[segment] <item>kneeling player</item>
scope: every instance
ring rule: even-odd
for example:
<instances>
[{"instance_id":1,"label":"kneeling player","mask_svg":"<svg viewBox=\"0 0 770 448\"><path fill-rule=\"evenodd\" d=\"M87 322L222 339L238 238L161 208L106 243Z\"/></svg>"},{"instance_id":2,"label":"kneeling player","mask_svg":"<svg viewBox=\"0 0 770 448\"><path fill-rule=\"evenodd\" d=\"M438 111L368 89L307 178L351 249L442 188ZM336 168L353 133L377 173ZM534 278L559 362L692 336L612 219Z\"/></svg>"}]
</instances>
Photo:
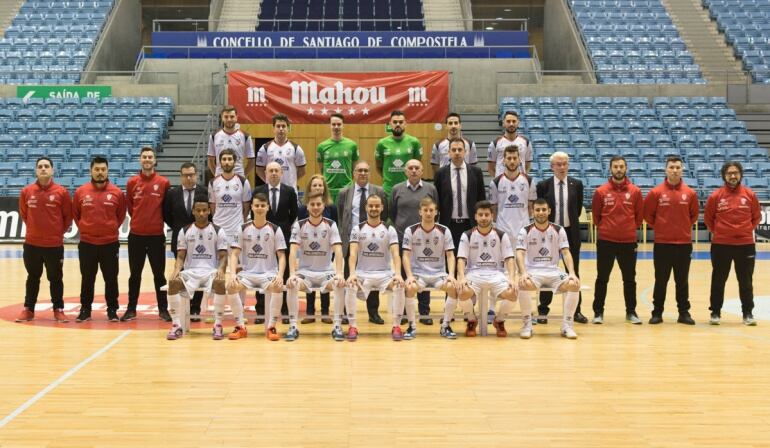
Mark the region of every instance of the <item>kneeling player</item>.
<instances>
[{"instance_id":1,"label":"kneeling player","mask_svg":"<svg viewBox=\"0 0 770 448\"><path fill-rule=\"evenodd\" d=\"M315 192L307 194L307 209L310 217L295 222L292 227L290 242L289 264L290 276L287 282L287 302L292 327L286 338L291 341L290 334L299 335L296 325L298 306L298 294L300 290L307 292L319 288L325 291L334 291L334 327L331 336L336 340L341 341L345 339L341 326L341 321L344 304L344 269L340 235L335 222L322 216L325 208L323 192ZM332 253L335 258L332 266Z\"/></svg>"},{"instance_id":2,"label":"kneeling player","mask_svg":"<svg viewBox=\"0 0 770 448\"><path fill-rule=\"evenodd\" d=\"M391 302L393 322L392 337L395 342L403 339L400 322L405 304L404 283L400 274L401 268L398 246L398 237L394 228L383 223L380 218L383 207L382 199L376 195L370 195L366 201L367 220L353 227L350 238L349 257L350 274L347 280L345 303L350 325L347 336L348 341L355 341L358 336L356 321L357 298L365 299L372 290L392 289L393 295ZM393 269L391 269L391 257L393 261Z\"/></svg>"},{"instance_id":3,"label":"kneeling player","mask_svg":"<svg viewBox=\"0 0 770 448\"><path fill-rule=\"evenodd\" d=\"M285 267L285 252L286 246L283 234L279 227L267 221L266 216L269 206L267 195L262 193L256 193L251 200L251 209L254 216L253 221L242 225L239 239L231 243L230 263L232 267L229 274L228 285L228 292L234 294L249 289L263 290L266 294L271 293L269 304L269 321L266 337L273 342L280 339L276 329L276 323L281 314L283 279L283 275ZM292 323L292 329L286 335L287 340L294 340L298 335L296 328L296 310L295 308ZM241 269L235 272L239 261ZM244 328L242 336L247 337Z\"/></svg>"},{"instance_id":4,"label":"kneeling player","mask_svg":"<svg viewBox=\"0 0 770 448\"><path fill-rule=\"evenodd\" d=\"M168 299L173 325L167 336L167 340L176 340L184 335L180 314L182 295L187 302L197 289L203 288L208 295L213 289L216 310L216 319L213 331L213 340L223 339L222 317L226 292L225 281L226 277L228 237L223 230L208 221L210 210L208 198L196 195L193 207L194 222L180 231L177 242L178 250L174 271L168 279ZM238 327L243 325L242 309L239 317L234 307Z\"/></svg>"},{"instance_id":5,"label":"kneeling player","mask_svg":"<svg viewBox=\"0 0 770 448\"><path fill-rule=\"evenodd\" d=\"M468 321L465 336L472 337L476 336L477 319L473 307L472 297L479 297L484 289L489 291L491 307L496 301L500 302L493 324L498 337L507 337L504 320L513 308L517 298L518 286L515 276L515 266L513 249L508 235L504 232L492 227L492 204L487 201L479 201L476 206L475 219L478 225L462 234L458 249L457 276L460 305ZM531 316L531 304L520 302L521 310L524 315Z\"/></svg>"},{"instance_id":6,"label":"kneeling player","mask_svg":"<svg viewBox=\"0 0 770 448\"><path fill-rule=\"evenodd\" d=\"M522 228L517 239L516 256L520 279L520 301L530 303L533 292L541 288L552 288L555 293L564 293L563 310L562 336L572 339L578 338L573 327L573 317L579 300L580 281L574 273L574 267L565 230L561 227L548 221L550 207L545 199L541 198L534 203L534 223ZM522 337L530 337L532 333L531 316L528 314L523 316ZM560 253L569 274L558 268Z\"/></svg>"},{"instance_id":7,"label":"kneeling player","mask_svg":"<svg viewBox=\"0 0 770 448\"><path fill-rule=\"evenodd\" d=\"M421 200L419 214L422 221L405 229L402 246L403 250L402 262L407 277L406 282L406 310L409 326L404 335L404 339L412 339L416 336L415 317L415 310L417 305L416 294L428 288L438 289L447 293L448 298L445 303L444 316L440 331L440 335L449 339L455 339L456 335L452 330L450 324L457 303L456 292L454 244L451 233L446 227L435 223L436 209L436 203L432 198L426 197Z\"/></svg>"}]
</instances>

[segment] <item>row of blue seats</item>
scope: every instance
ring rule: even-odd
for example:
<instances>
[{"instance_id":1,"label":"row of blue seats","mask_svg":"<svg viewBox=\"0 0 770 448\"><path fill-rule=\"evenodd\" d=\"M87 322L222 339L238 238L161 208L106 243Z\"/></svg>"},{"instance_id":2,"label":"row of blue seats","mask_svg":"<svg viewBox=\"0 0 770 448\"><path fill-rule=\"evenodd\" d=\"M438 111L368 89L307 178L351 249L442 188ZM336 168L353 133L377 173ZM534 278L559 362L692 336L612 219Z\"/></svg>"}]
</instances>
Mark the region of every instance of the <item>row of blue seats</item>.
<instances>
[{"instance_id":1,"label":"row of blue seats","mask_svg":"<svg viewBox=\"0 0 770 448\"><path fill-rule=\"evenodd\" d=\"M43 98L36 97L25 99L14 97L0 97L0 107L15 109L32 108L30 109L49 108L55 109L84 107L89 108L100 108L113 109L130 107L131 108L159 108L166 109L170 111L175 107L172 98L168 97L123 97L108 96L100 98L93 97Z\"/></svg>"},{"instance_id":2,"label":"row of blue seats","mask_svg":"<svg viewBox=\"0 0 770 448\"><path fill-rule=\"evenodd\" d=\"M95 146L103 148L109 148L122 145L137 147L143 145L158 146L162 138L161 132L144 132L137 134L128 134L121 130L120 133L92 135L86 134L79 135L67 134L52 135L48 134L26 134L22 135L6 134L0 134L0 147L25 148L41 146L57 145L62 148L70 148L78 146Z\"/></svg>"},{"instance_id":3,"label":"row of blue seats","mask_svg":"<svg viewBox=\"0 0 770 448\"><path fill-rule=\"evenodd\" d=\"M34 1L26 1L20 8L20 13L33 13L36 11L52 9L61 9L67 11L86 9L88 10L95 9L111 9L114 0L95 0L61 1L50 0L50 1Z\"/></svg>"},{"instance_id":4,"label":"row of blue seats","mask_svg":"<svg viewBox=\"0 0 770 448\"><path fill-rule=\"evenodd\" d=\"M169 110L160 108L146 109L139 108L123 109L92 109L81 107L74 109L56 109L52 108L40 109L22 109L16 110L0 106L0 118L9 120L32 121L52 120L63 121L77 120L84 121L94 120L99 121L155 121L168 122L171 116Z\"/></svg>"},{"instance_id":5,"label":"row of blue seats","mask_svg":"<svg viewBox=\"0 0 770 448\"><path fill-rule=\"evenodd\" d=\"M75 27L89 27L98 26L88 23L94 21L104 21L107 15L105 11L68 12L56 13L49 13L42 9L41 12L25 13L18 14L12 21L12 25L21 26L68 26L72 29ZM53 22L58 22L58 25L49 25Z\"/></svg>"},{"instance_id":6,"label":"row of blue seats","mask_svg":"<svg viewBox=\"0 0 770 448\"><path fill-rule=\"evenodd\" d=\"M4 36L6 38L16 38L30 36L37 36L41 35L52 36L60 38L70 37L71 38L87 38L92 36L100 31L101 27L97 25L66 24L54 25L46 24L36 25L32 25L25 21L19 19L14 19L14 24L9 26L6 30ZM94 17L86 19L97 23L103 23L106 17L103 12L98 14L93 14Z\"/></svg>"},{"instance_id":7,"label":"row of blue seats","mask_svg":"<svg viewBox=\"0 0 770 448\"><path fill-rule=\"evenodd\" d=\"M80 74L71 74L69 75L64 75L45 77L26 76L17 78L8 78L0 77L0 85L9 85L13 86L26 85L35 86L43 84L50 85L76 85L80 83Z\"/></svg>"},{"instance_id":8,"label":"row of blue seats","mask_svg":"<svg viewBox=\"0 0 770 448\"><path fill-rule=\"evenodd\" d=\"M9 38L7 37L0 40L0 51L8 52L9 51L34 51L49 47L54 47L58 45L66 46L68 48L77 48L94 46L94 37L69 37L65 38L55 37L23 37Z\"/></svg>"},{"instance_id":9,"label":"row of blue seats","mask_svg":"<svg viewBox=\"0 0 770 448\"><path fill-rule=\"evenodd\" d=\"M661 85L684 84L703 85L708 84L706 80L701 78L689 77L658 78L650 77L620 77L598 76L597 79L601 84L616 85L633 85L637 84L644 85Z\"/></svg>"},{"instance_id":10,"label":"row of blue seats","mask_svg":"<svg viewBox=\"0 0 770 448\"><path fill-rule=\"evenodd\" d=\"M526 122L520 129L525 133L568 133L572 134L587 133L602 133L617 134L621 133L638 134L654 134L667 133L672 135L677 134L739 134L748 132L745 123L739 120L711 121L679 121L667 123L660 121L643 121L635 120L631 121L613 120L609 121L597 120L588 120L584 122L572 120L568 122L551 120L545 121L533 119Z\"/></svg>"},{"instance_id":11,"label":"row of blue seats","mask_svg":"<svg viewBox=\"0 0 770 448\"><path fill-rule=\"evenodd\" d=\"M157 134L164 134L166 130L166 121L131 121L125 122L105 121L101 122L85 121L71 121L49 122L44 121L24 122L14 122L0 122L0 133L11 136L28 134L71 135L107 133L117 135L121 133L134 134L146 133Z\"/></svg>"},{"instance_id":12,"label":"row of blue seats","mask_svg":"<svg viewBox=\"0 0 770 448\"><path fill-rule=\"evenodd\" d=\"M129 162L138 160L139 147L145 146L133 144L129 146L80 147L73 147L69 148L59 147L35 146L23 148L13 147L0 147L0 153L5 161L22 163L27 162L33 162L41 157L48 157L55 162L89 162L95 156L105 156L111 161Z\"/></svg>"},{"instance_id":13,"label":"row of blue seats","mask_svg":"<svg viewBox=\"0 0 770 448\"><path fill-rule=\"evenodd\" d=\"M657 110L653 109L607 109L591 108L577 109L573 108L557 109L544 109L520 108L512 104L504 104L501 110L501 114L505 111L517 111L522 118L528 121L533 119L544 120L554 120L558 119L567 120L603 120L607 121L624 120L654 121L659 120L666 122L673 121L705 120L709 121L720 120L736 120L735 110L729 109L685 109L663 108Z\"/></svg>"},{"instance_id":14,"label":"row of blue seats","mask_svg":"<svg viewBox=\"0 0 770 448\"><path fill-rule=\"evenodd\" d=\"M517 104L523 106L553 107L557 106L592 107L602 108L617 107L658 107L691 108L728 108L726 97L717 97L695 96L691 97L681 96L654 97L651 102L647 97L640 96L634 97L627 97L621 96L617 97L599 96L595 97L583 96L576 97L562 96L546 96L538 97L525 96L521 97L501 97L500 102Z\"/></svg>"},{"instance_id":15,"label":"row of blue seats","mask_svg":"<svg viewBox=\"0 0 770 448\"><path fill-rule=\"evenodd\" d=\"M742 59L744 69L751 73L752 82L770 83L770 74L758 72L754 67L770 63L770 58L764 58L762 52L770 49L768 43L770 39L770 4L766 3L759 4L751 2L740 2L732 3L703 0L703 5L709 9L712 19L716 20L718 29L725 34L726 41L733 46L735 56Z\"/></svg>"},{"instance_id":16,"label":"row of blue seats","mask_svg":"<svg viewBox=\"0 0 770 448\"><path fill-rule=\"evenodd\" d=\"M61 177L76 176L80 176L90 171L90 162L61 162L54 160L54 168L57 180ZM0 176L15 176L21 173L34 173L35 167L35 159L28 162L10 162L8 161L0 162ZM109 158L109 170L111 174L120 176L137 174L141 168L139 162L133 161L126 162L113 160L110 154L106 154Z\"/></svg>"},{"instance_id":17,"label":"row of blue seats","mask_svg":"<svg viewBox=\"0 0 770 448\"><path fill-rule=\"evenodd\" d=\"M706 148L687 148L683 149L659 147L638 147L622 146L610 148L596 148L588 146L581 147L559 148L543 147L537 148L536 160L540 162L541 167L550 167L549 157L558 150L567 153L573 161L582 162L601 162L606 164L614 155L623 155L628 161L639 162L648 162L650 171L661 170L665 170L665 160L671 156L678 156L689 162L707 162L722 163L727 160L737 160L747 163L751 163L755 173L759 168L764 174L770 166L770 158L766 149L754 146L727 148L717 146ZM754 164L764 164L760 168Z\"/></svg>"},{"instance_id":18,"label":"row of blue seats","mask_svg":"<svg viewBox=\"0 0 770 448\"><path fill-rule=\"evenodd\" d=\"M549 146L558 148L563 147L594 146L598 148L605 147L632 146L640 147L653 146L661 148L666 147L676 147L680 148L721 146L725 148L734 147L757 146L757 138L750 134L723 134L719 135L705 134L700 135L680 134L671 135L667 134L607 134L603 133L589 134L533 134L528 135L533 147Z\"/></svg>"}]
</instances>

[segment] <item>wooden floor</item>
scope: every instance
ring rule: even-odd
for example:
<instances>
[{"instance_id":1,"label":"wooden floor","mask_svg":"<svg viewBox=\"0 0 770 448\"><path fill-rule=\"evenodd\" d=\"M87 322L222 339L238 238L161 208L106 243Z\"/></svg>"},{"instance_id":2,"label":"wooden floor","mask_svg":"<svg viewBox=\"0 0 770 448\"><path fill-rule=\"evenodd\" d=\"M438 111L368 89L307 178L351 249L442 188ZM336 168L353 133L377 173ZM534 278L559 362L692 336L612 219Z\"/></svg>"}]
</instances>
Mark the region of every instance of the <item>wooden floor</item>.
<instances>
[{"instance_id":1,"label":"wooden floor","mask_svg":"<svg viewBox=\"0 0 770 448\"><path fill-rule=\"evenodd\" d=\"M683 447L770 446L770 261L758 261L755 275L758 327L741 326L739 315L724 311L722 327L707 326L710 262L694 260L691 272L691 296L696 327L677 326L672 287L664 326L646 325L651 306L652 262L646 259L638 264L639 313L646 324L636 327L624 323L619 271L613 271L604 326L578 325L579 340L571 341L558 337L558 322L536 327L533 340L486 338L445 340L438 337L438 326L420 326L417 340L394 344L389 338L388 326L362 325L362 338L356 343L334 343L329 336L332 326L319 323L301 326L302 337L294 343L266 341L252 324L249 340L212 342L206 329L174 342L165 341L163 330L110 330L79 330L75 323L50 327L0 322L0 447L157 447L237 447L456 446ZM0 307L22 303L25 274L21 259L0 259ZM66 259L65 297L77 296L79 289L77 259ZM583 282L593 287L595 261L582 261ZM732 274L725 295L734 306L738 290ZM128 274L127 260L121 260L121 293L125 293ZM146 267L143 291L151 291L151 277ZM588 292L584 309L589 317L592 294ZM518 329L518 322L509 322L508 329Z\"/></svg>"}]
</instances>

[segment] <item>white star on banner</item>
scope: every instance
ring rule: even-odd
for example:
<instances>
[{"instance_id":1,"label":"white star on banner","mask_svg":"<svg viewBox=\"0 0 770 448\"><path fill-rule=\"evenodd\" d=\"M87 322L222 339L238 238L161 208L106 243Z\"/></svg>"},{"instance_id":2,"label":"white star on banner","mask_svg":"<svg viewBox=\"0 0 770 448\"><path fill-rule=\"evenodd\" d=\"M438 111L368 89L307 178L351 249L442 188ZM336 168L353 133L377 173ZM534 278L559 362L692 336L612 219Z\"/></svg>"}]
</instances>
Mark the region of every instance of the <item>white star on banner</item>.
<instances>
[{"instance_id":1,"label":"white star on banner","mask_svg":"<svg viewBox=\"0 0 770 448\"><path fill-rule=\"evenodd\" d=\"M368 115L369 113L369 109L365 107L365 108L362 109L362 114L364 115Z\"/></svg>"},{"instance_id":2,"label":"white star on banner","mask_svg":"<svg viewBox=\"0 0 770 448\"><path fill-rule=\"evenodd\" d=\"M328 108L327 110L324 106L321 110L320 108L320 113L323 115L327 115L328 113Z\"/></svg>"},{"instance_id":3,"label":"white star on banner","mask_svg":"<svg viewBox=\"0 0 770 448\"><path fill-rule=\"evenodd\" d=\"M339 114L340 113L342 113L342 109L338 107L335 109L334 110L335 112Z\"/></svg>"},{"instance_id":4,"label":"white star on banner","mask_svg":"<svg viewBox=\"0 0 770 448\"><path fill-rule=\"evenodd\" d=\"M352 108L348 109L349 114L351 115L355 115L356 111L356 109L355 108Z\"/></svg>"},{"instance_id":5,"label":"white star on banner","mask_svg":"<svg viewBox=\"0 0 770 448\"><path fill-rule=\"evenodd\" d=\"M315 111L312 107L309 107L307 110L308 115L313 115Z\"/></svg>"}]
</instances>

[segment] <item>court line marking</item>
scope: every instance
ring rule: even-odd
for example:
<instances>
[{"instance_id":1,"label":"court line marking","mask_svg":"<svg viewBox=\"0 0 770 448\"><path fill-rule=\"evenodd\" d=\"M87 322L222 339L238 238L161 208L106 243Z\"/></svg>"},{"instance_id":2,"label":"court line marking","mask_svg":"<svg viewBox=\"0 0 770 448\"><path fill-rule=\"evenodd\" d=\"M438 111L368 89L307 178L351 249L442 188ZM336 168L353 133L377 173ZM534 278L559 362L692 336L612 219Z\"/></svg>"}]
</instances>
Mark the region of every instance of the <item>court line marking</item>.
<instances>
[{"instance_id":1,"label":"court line marking","mask_svg":"<svg viewBox=\"0 0 770 448\"><path fill-rule=\"evenodd\" d=\"M132 330L126 330L106 345L75 366L70 369L20 406L0 421L0 428L3 428L15 418L73 375L92 361L96 359L120 342L132 332Z\"/></svg>"}]
</instances>

